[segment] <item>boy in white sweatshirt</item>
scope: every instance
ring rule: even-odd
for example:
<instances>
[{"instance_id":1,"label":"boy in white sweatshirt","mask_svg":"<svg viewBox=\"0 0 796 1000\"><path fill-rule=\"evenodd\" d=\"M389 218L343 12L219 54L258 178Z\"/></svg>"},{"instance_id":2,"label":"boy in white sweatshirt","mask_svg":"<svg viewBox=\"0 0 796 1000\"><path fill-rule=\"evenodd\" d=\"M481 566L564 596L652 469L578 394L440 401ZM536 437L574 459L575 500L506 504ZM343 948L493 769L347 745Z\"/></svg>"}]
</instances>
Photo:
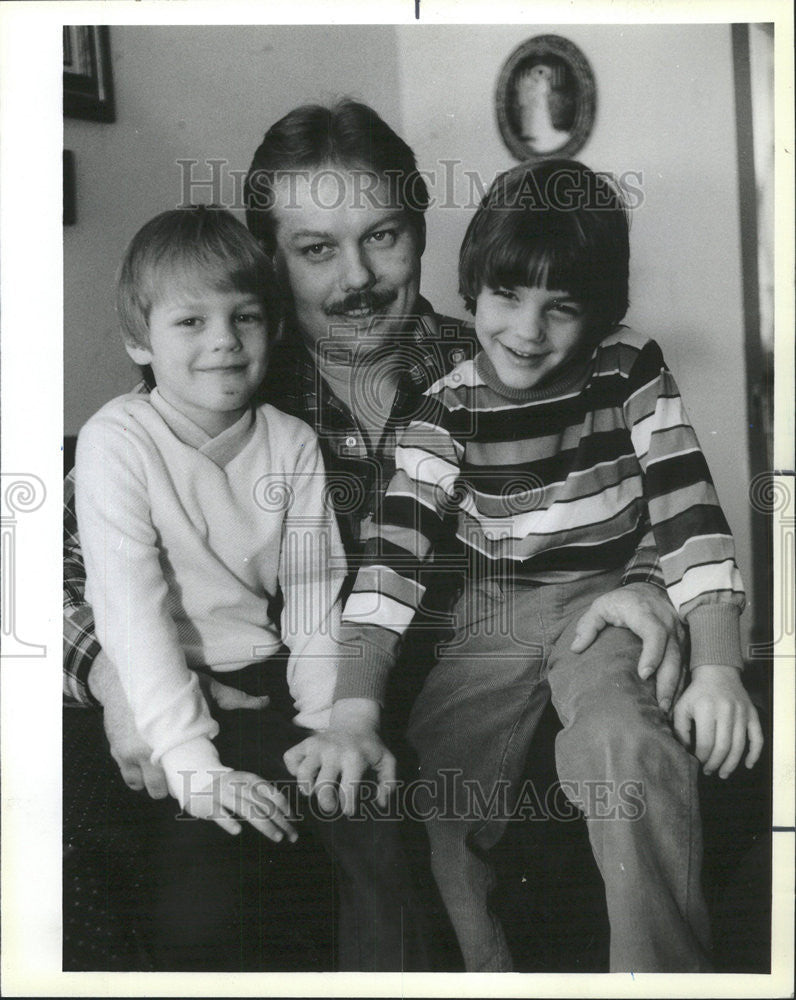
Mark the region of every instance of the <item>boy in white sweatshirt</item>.
<instances>
[{"instance_id":1,"label":"boy in white sweatshirt","mask_svg":"<svg viewBox=\"0 0 796 1000\"><path fill-rule=\"evenodd\" d=\"M241 829L235 813L272 840L296 839L286 799L260 776L223 765L212 739L220 732L202 693L196 671L220 674L225 683L250 689L263 662L287 649L287 683L296 711L293 724L312 729L326 728L337 667L338 598L346 563L334 515L324 501L324 467L315 436L306 424L267 405L250 405L266 370L269 333L276 328L275 295L267 259L247 230L226 211L198 208L165 212L145 225L130 244L119 275L117 302L127 352L136 363L151 366L158 386L150 393L135 392L113 399L89 420L80 432L76 460L76 502L87 573L87 596L95 612L98 640L118 671L139 730L165 771L170 792L191 815L213 820L232 834ZM280 588L285 600L280 622L272 610Z\"/></svg>"}]
</instances>

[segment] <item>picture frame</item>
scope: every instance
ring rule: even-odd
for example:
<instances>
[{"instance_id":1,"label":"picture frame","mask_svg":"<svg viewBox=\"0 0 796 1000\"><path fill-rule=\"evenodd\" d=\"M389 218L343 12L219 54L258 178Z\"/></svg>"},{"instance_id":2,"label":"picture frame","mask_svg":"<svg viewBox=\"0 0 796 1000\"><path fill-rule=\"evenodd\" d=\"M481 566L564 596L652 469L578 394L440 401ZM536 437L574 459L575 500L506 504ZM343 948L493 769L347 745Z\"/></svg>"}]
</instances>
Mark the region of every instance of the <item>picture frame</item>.
<instances>
[{"instance_id":1,"label":"picture frame","mask_svg":"<svg viewBox=\"0 0 796 1000\"><path fill-rule=\"evenodd\" d=\"M100 122L115 122L115 108L109 30L108 26L85 26L63 25L63 110L65 116Z\"/></svg>"},{"instance_id":2,"label":"picture frame","mask_svg":"<svg viewBox=\"0 0 796 1000\"><path fill-rule=\"evenodd\" d=\"M572 156L582 148L591 134L596 116L596 84L590 64L579 48L567 39L557 35L539 35L526 40L513 51L502 67L497 84L495 97L498 125L504 143L517 160L526 161Z\"/></svg>"}]
</instances>

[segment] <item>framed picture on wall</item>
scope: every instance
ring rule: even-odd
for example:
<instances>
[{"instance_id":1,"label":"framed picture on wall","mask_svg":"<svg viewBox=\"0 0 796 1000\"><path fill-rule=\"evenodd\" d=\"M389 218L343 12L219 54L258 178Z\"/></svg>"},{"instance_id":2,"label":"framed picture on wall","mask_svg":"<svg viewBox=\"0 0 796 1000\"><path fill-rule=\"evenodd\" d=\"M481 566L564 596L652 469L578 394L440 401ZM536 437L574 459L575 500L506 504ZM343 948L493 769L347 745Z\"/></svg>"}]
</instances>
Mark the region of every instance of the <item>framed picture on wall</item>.
<instances>
[{"instance_id":1,"label":"framed picture on wall","mask_svg":"<svg viewBox=\"0 0 796 1000\"><path fill-rule=\"evenodd\" d=\"M64 25L63 30L63 108L66 116L101 122L115 122L115 113L109 33L108 26L82 26Z\"/></svg>"},{"instance_id":2,"label":"framed picture on wall","mask_svg":"<svg viewBox=\"0 0 796 1000\"><path fill-rule=\"evenodd\" d=\"M584 145L593 128L596 109L596 87L591 67L582 52L569 40L555 35L541 35L529 39L516 48L503 65L496 88L496 109L499 128L504 142L514 156L521 161L573 156Z\"/></svg>"}]
</instances>

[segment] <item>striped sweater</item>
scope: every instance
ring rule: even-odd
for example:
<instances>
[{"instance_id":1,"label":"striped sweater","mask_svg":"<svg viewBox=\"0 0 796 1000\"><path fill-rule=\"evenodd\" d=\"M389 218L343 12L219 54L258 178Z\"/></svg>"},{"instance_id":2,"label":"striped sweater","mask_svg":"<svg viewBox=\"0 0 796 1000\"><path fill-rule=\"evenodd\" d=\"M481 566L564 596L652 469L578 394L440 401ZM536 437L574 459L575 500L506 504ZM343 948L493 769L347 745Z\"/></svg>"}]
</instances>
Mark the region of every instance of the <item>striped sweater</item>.
<instances>
[{"instance_id":1,"label":"striped sweater","mask_svg":"<svg viewBox=\"0 0 796 1000\"><path fill-rule=\"evenodd\" d=\"M367 557L344 610L344 640L362 645L363 656L341 668L335 696L382 698L387 675L423 595L420 574L447 531L455 531L465 550L467 575L543 585L631 566L634 551L657 544L665 584L674 606L690 627L693 666L709 662L741 667L739 618L745 599L728 524L719 505L703 453L657 343L622 326L597 345L588 361L541 388L509 389L500 382L486 354L460 364L427 390L425 410L406 429L396 450L396 468L367 547Z\"/></svg>"}]
</instances>

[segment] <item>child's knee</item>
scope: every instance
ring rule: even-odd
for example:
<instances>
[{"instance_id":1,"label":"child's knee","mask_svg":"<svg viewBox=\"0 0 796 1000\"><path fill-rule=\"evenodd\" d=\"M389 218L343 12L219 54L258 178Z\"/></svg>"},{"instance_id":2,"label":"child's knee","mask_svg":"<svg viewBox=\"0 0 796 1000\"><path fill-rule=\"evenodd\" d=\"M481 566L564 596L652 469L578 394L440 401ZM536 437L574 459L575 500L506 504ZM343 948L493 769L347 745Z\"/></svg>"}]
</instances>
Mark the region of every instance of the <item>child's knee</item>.
<instances>
[{"instance_id":1,"label":"child's knee","mask_svg":"<svg viewBox=\"0 0 796 1000\"><path fill-rule=\"evenodd\" d=\"M669 757L683 752L673 735L666 717L655 701L654 692L646 690L649 685L635 677L614 680L598 691L593 691L574 703L571 716L565 720L565 729L558 735L556 748L560 777L613 777L620 780L642 778L642 772L659 772Z\"/></svg>"}]
</instances>

